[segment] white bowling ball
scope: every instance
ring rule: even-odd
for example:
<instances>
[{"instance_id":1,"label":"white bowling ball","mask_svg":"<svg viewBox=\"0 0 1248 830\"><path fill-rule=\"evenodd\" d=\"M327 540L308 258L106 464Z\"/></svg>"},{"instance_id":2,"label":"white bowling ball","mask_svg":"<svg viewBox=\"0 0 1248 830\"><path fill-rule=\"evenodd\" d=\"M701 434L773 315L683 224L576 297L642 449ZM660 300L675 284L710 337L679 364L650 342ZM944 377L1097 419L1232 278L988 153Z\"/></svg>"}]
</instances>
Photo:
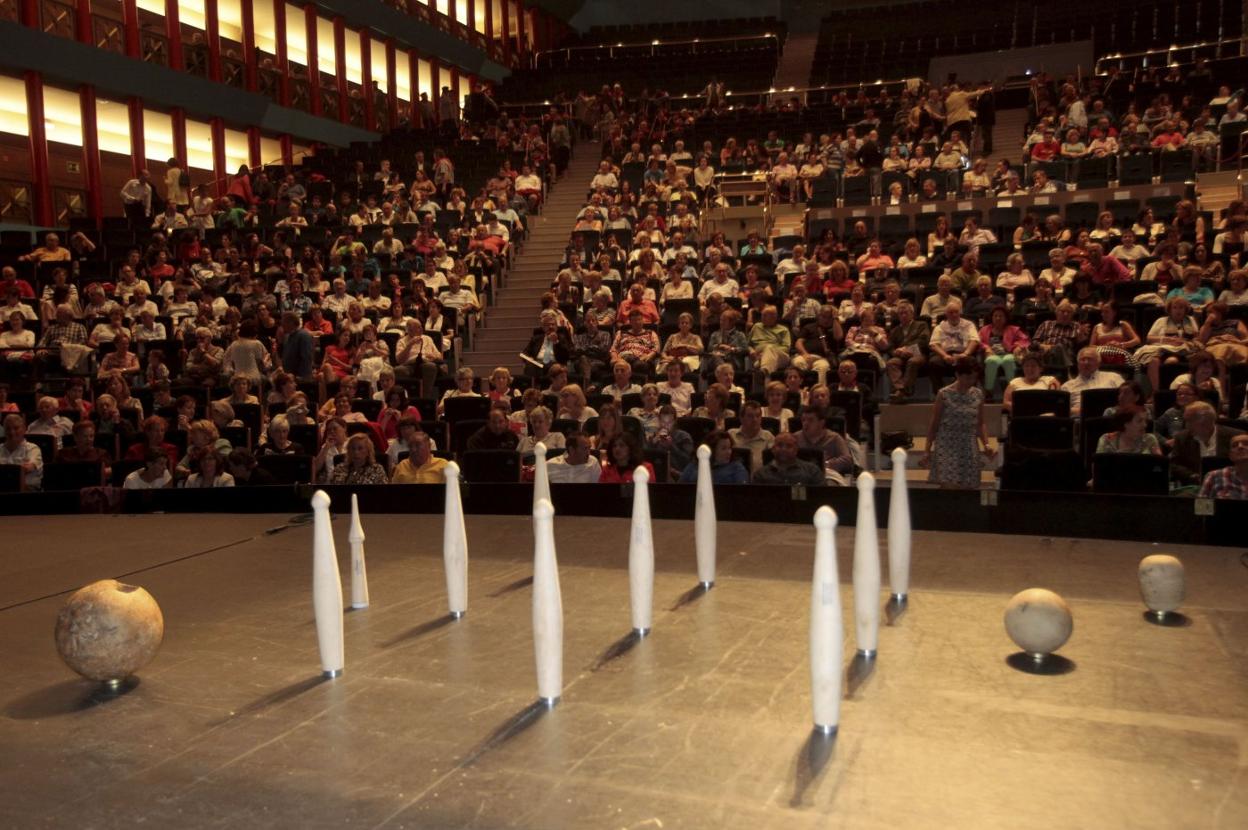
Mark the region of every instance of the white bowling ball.
<instances>
[{"instance_id":1,"label":"white bowling ball","mask_svg":"<svg viewBox=\"0 0 1248 830\"><path fill-rule=\"evenodd\" d=\"M1008 602L1004 617L1005 627L1010 638L1024 651L1034 655L1046 655L1055 651L1068 641L1073 629L1073 619L1069 607L1059 595L1046 589L1033 588L1019 592Z\"/></svg>"}]
</instances>

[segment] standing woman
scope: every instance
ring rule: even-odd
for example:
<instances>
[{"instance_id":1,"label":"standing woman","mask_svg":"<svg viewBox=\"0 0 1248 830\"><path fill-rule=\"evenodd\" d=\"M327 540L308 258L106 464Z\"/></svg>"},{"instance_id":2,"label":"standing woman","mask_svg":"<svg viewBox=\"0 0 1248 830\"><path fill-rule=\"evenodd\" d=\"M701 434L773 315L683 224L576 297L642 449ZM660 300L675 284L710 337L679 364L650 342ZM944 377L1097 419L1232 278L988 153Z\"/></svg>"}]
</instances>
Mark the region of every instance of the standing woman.
<instances>
[{"instance_id":1,"label":"standing woman","mask_svg":"<svg viewBox=\"0 0 1248 830\"><path fill-rule=\"evenodd\" d=\"M926 457L922 460L930 466L929 480L945 488L979 489L981 481L981 461L975 443L984 456L991 457L983 415L984 393L976 382L976 364L971 358L962 357L955 362L955 382L941 389L936 396L928 431Z\"/></svg>"},{"instance_id":2,"label":"standing woman","mask_svg":"<svg viewBox=\"0 0 1248 830\"><path fill-rule=\"evenodd\" d=\"M236 197L244 207L250 207L254 201L254 195L252 190L251 175L248 166L244 164L240 166L237 173L230 183L226 195Z\"/></svg>"}]
</instances>

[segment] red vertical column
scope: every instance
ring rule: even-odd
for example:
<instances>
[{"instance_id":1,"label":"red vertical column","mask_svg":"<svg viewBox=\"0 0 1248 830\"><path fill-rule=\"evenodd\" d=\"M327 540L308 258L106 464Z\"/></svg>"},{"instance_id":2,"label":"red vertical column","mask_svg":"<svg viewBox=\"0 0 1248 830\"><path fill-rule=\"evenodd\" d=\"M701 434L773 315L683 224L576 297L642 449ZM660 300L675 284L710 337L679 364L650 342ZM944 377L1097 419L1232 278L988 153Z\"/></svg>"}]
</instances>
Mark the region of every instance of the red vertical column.
<instances>
[{"instance_id":1,"label":"red vertical column","mask_svg":"<svg viewBox=\"0 0 1248 830\"><path fill-rule=\"evenodd\" d=\"M396 48L394 38L388 38L385 43L385 60L387 79L387 122L392 130L397 126L398 118L397 78L396 59Z\"/></svg>"},{"instance_id":2,"label":"red vertical column","mask_svg":"<svg viewBox=\"0 0 1248 830\"><path fill-rule=\"evenodd\" d=\"M504 64L511 65L512 46L510 38L510 20L511 12L510 8L511 0L500 0L501 20L501 35L503 56Z\"/></svg>"},{"instance_id":3,"label":"red vertical column","mask_svg":"<svg viewBox=\"0 0 1248 830\"><path fill-rule=\"evenodd\" d=\"M315 4L310 3L304 7L307 47L307 74L311 104L311 113L316 116L322 115L322 104L320 92L320 77L318 47L318 17Z\"/></svg>"},{"instance_id":4,"label":"red vertical column","mask_svg":"<svg viewBox=\"0 0 1248 830\"><path fill-rule=\"evenodd\" d=\"M125 54L132 58L140 58L140 41L138 17L137 0L123 0L122 6L123 16Z\"/></svg>"},{"instance_id":5,"label":"red vertical column","mask_svg":"<svg viewBox=\"0 0 1248 830\"><path fill-rule=\"evenodd\" d=\"M469 30L469 35L470 41L473 36L472 33L476 31L476 0L467 0L467 20L466 24Z\"/></svg>"},{"instance_id":6,"label":"red vertical column","mask_svg":"<svg viewBox=\"0 0 1248 830\"><path fill-rule=\"evenodd\" d=\"M33 28L41 28L41 24L38 0L21 0L21 5L19 11L20 19L23 25Z\"/></svg>"},{"instance_id":7,"label":"red vertical column","mask_svg":"<svg viewBox=\"0 0 1248 830\"><path fill-rule=\"evenodd\" d=\"M369 30L363 28L360 33L360 46L362 77L362 89L364 100L365 123L364 128L368 130L375 130L374 96L372 82L371 38Z\"/></svg>"},{"instance_id":8,"label":"red vertical column","mask_svg":"<svg viewBox=\"0 0 1248 830\"><path fill-rule=\"evenodd\" d=\"M206 28L206 36L208 43L209 69L209 78L215 82L221 82L222 78L219 14L217 0L204 0Z\"/></svg>"},{"instance_id":9,"label":"red vertical column","mask_svg":"<svg viewBox=\"0 0 1248 830\"><path fill-rule=\"evenodd\" d=\"M102 181L98 134L96 96L94 87L90 85L82 85L79 92L80 104L80 116L82 127L82 144L84 185L87 195L87 204L88 214L95 220L97 228L101 226L103 217Z\"/></svg>"},{"instance_id":10,"label":"red vertical column","mask_svg":"<svg viewBox=\"0 0 1248 830\"><path fill-rule=\"evenodd\" d=\"M225 146L224 123L221 117L213 117L210 121L214 184L214 197L222 197L227 189L227 168Z\"/></svg>"},{"instance_id":11,"label":"red vertical column","mask_svg":"<svg viewBox=\"0 0 1248 830\"><path fill-rule=\"evenodd\" d=\"M290 134L282 134L279 139L283 165L288 168L293 166L293 142Z\"/></svg>"},{"instance_id":12,"label":"red vertical column","mask_svg":"<svg viewBox=\"0 0 1248 830\"><path fill-rule=\"evenodd\" d=\"M24 73L28 127L28 138L33 180L35 219L36 224L46 227L52 226L54 221L51 184L49 172L50 167L46 135L42 75L38 72L29 70Z\"/></svg>"},{"instance_id":13,"label":"red vertical column","mask_svg":"<svg viewBox=\"0 0 1248 830\"><path fill-rule=\"evenodd\" d=\"M495 40L493 5L496 0L484 0L485 10L485 35L487 43L487 57L489 45Z\"/></svg>"},{"instance_id":14,"label":"red vertical column","mask_svg":"<svg viewBox=\"0 0 1248 830\"><path fill-rule=\"evenodd\" d=\"M184 61L180 25L178 0L165 0L165 13L166 35L168 42L169 68L179 71L184 70Z\"/></svg>"},{"instance_id":15,"label":"red vertical column","mask_svg":"<svg viewBox=\"0 0 1248 830\"><path fill-rule=\"evenodd\" d=\"M338 120L344 123L349 122L349 110L348 87L346 72L346 46L345 23L341 15L333 18L333 27L336 59L335 72L338 97Z\"/></svg>"},{"instance_id":16,"label":"red vertical column","mask_svg":"<svg viewBox=\"0 0 1248 830\"><path fill-rule=\"evenodd\" d=\"M258 80L256 50L254 13L252 2L248 0L240 0L242 43L244 55L244 73L245 89L250 92L255 92L258 88Z\"/></svg>"},{"instance_id":17,"label":"red vertical column","mask_svg":"<svg viewBox=\"0 0 1248 830\"><path fill-rule=\"evenodd\" d=\"M128 99L128 111L130 135L132 169L133 175L137 176L140 171L146 167L145 129L142 98L132 97Z\"/></svg>"},{"instance_id":18,"label":"red vertical column","mask_svg":"<svg viewBox=\"0 0 1248 830\"><path fill-rule=\"evenodd\" d=\"M517 28L517 58L522 65L527 61L528 49L526 38L527 24L524 4L524 0L516 0Z\"/></svg>"},{"instance_id":19,"label":"red vertical column","mask_svg":"<svg viewBox=\"0 0 1248 830\"><path fill-rule=\"evenodd\" d=\"M247 127L246 131L248 146L248 167L253 169L263 166L261 136L259 127Z\"/></svg>"},{"instance_id":20,"label":"red vertical column","mask_svg":"<svg viewBox=\"0 0 1248 830\"><path fill-rule=\"evenodd\" d=\"M90 0L76 0L75 5L76 11L75 18L75 37L78 42L88 44L94 44L93 21Z\"/></svg>"},{"instance_id":21,"label":"red vertical column","mask_svg":"<svg viewBox=\"0 0 1248 830\"><path fill-rule=\"evenodd\" d=\"M184 165L184 169L189 166L189 154L187 144L186 112L181 108L172 108L171 113L171 127L173 143L173 157Z\"/></svg>"},{"instance_id":22,"label":"red vertical column","mask_svg":"<svg viewBox=\"0 0 1248 830\"><path fill-rule=\"evenodd\" d=\"M283 106L289 106L290 100L289 88L286 28L285 5L284 0L273 0L274 30L276 61L276 68L279 74L279 103Z\"/></svg>"}]
</instances>

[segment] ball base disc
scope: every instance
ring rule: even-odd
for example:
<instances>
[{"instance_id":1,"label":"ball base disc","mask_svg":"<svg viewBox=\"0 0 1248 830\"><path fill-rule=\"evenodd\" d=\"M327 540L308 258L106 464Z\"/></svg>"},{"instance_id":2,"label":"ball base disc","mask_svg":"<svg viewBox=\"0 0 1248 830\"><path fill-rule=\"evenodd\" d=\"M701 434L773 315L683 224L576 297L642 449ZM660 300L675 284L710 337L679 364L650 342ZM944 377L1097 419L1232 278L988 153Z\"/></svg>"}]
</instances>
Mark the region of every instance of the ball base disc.
<instances>
[{"instance_id":1,"label":"ball base disc","mask_svg":"<svg viewBox=\"0 0 1248 830\"><path fill-rule=\"evenodd\" d=\"M1057 654L1037 655L1031 653L1019 651L1006 657L1006 662L1011 668L1024 673L1038 675L1060 675L1070 673L1075 669L1076 665L1072 660Z\"/></svg>"},{"instance_id":2,"label":"ball base disc","mask_svg":"<svg viewBox=\"0 0 1248 830\"><path fill-rule=\"evenodd\" d=\"M1191 619L1182 613L1177 611L1164 612L1150 611L1144 611L1143 616L1144 620L1151 624L1162 627L1189 627L1192 623Z\"/></svg>"}]
</instances>

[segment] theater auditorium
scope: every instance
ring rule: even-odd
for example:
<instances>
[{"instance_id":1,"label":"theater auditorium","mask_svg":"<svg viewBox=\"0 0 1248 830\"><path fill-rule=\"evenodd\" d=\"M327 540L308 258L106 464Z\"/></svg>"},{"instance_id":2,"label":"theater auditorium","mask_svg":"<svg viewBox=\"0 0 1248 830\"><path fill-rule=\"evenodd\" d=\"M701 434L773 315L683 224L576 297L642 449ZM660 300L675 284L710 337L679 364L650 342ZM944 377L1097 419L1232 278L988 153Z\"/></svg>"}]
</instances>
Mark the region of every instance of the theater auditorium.
<instances>
[{"instance_id":1,"label":"theater auditorium","mask_svg":"<svg viewBox=\"0 0 1248 830\"><path fill-rule=\"evenodd\" d=\"M708 0L676 6L645 0L0 0L0 648L11 668L0 680L0 823L10 827L501 828L1248 827L1248 203L1243 196L1248 145L1248 1L965 4L951 0Z\"/></svg>"}]
</instances>

